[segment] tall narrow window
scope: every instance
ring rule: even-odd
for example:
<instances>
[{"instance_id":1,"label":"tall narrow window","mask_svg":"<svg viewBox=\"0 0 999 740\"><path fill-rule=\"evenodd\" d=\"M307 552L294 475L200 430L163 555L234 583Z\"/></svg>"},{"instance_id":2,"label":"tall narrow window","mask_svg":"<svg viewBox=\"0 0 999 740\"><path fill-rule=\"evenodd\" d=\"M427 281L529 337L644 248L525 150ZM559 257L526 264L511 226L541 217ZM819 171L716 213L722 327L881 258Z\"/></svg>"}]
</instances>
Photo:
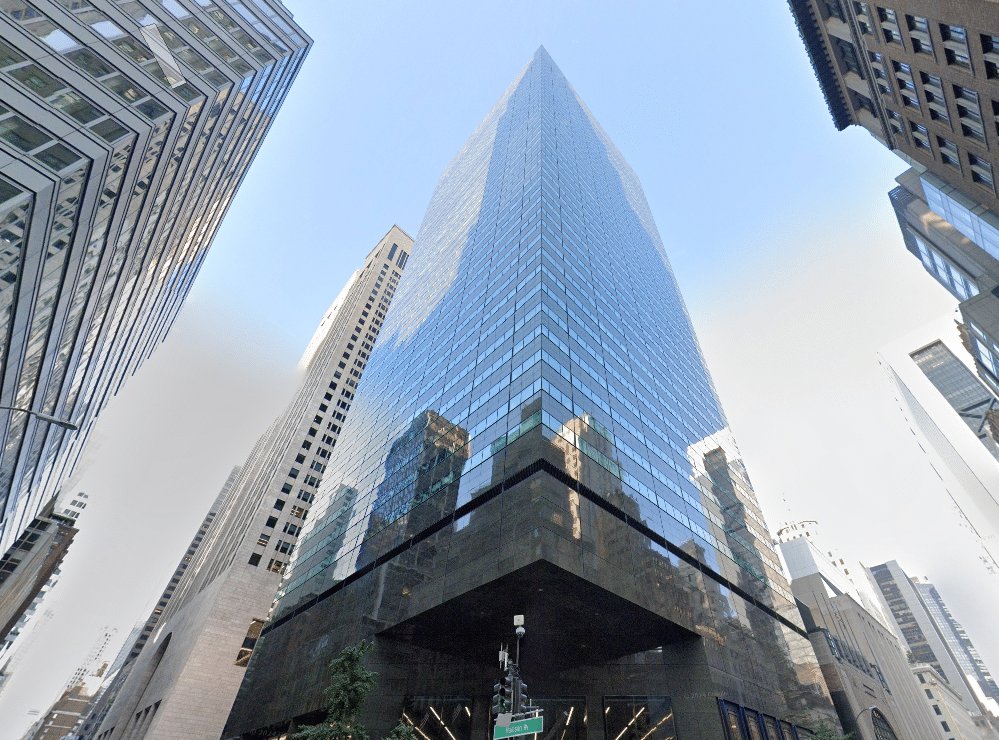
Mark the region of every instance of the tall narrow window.
<instances>
[{"instance_id":1,"label":"tall narrow window","mask_svg":"<svg viewBox=\"0 0 999 740\"><path fill-rule=\"evenodd\" d=\"M929 21L924 17L911 15L907 15L906 18L910 38L914 52L933 56L933 48L929 30Z\"/></svg>"},{"instance_id":2,"label":"tall narrow window","mask_svg":"<svg viewBox=\"0 0 999 740\"><path fill-rule=\"evenodd\" d=\"M878 7L878 14L881 27L885 41L889 43L901 43L901 35L898 23L896 11L892 9Z\"/></svg>"},{"instance_id":3,"label":"tall narrow window","mask_svg":"<svg viewBox=\"0 0 999 740\"><path fill-rule=\"evenodd\" d=\"M940 30L944 43L944 53L948 64L961 67L969 70L972 68L966 30L962 27L945 24L940 24Z\"/></svg>"},{"instance_id":4,"label":"tall narrow window","mask_svg":"<svg viewBox=\"0 0 999 740\"><path fill-rule=\"evenodd\" d=\"M241 648L240 648L235 662L235 666L246 667L264 625L264 620L254 619L251 622Z\"/></svg>"}]
</instances>

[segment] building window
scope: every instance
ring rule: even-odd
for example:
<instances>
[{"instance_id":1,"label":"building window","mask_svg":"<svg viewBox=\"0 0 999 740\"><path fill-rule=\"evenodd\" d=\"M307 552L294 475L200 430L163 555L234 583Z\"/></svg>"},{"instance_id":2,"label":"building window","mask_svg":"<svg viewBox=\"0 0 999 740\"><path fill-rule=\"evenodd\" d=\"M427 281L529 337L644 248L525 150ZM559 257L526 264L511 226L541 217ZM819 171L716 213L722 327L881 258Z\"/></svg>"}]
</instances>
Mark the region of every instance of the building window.
<instances>
[{"instance_id":1,"label":"building window","mask_svg":"<svg viewBox=\"0 0 999 740\"><path fill-rule=\"evenodd\" d=\"M268 564L267 569L274 572L278 573L282 572L284 566L284 562L275 559L271 559Z\"/></svg>"},{"instance_id":2,"label":"building window","mask_svg":"<svg viewBox=\"0 0 999 740\"><path fill-rule=\"evenodd\" d=\"M924 17L919 16L907 15L906 19L909 32L910 38L914 52L933 56L933 49L930 37L929 26L928 20Z\"/></svg>"},{"instance_id":3,"label":"building window","mask_svg":"<svg viewBox=\"0 0 999 740\"><path fill-rule=\"evenodd\" d=\"M971 172L972 180L991 191L994 195L995 191L992 167L990 163L982 158L970 153L968 155L968 162L971 168Z\"/></svg>"},{"instance_id":4,"label":"building window","mask_svg":"<svg viewBox=\"0 0 999 740\"><path fill-rule=\"evenodd\" d=\"M950 730L947 722L945 721L941 721L941 723L942 727L945 732L949 732Z\"/></svg>"},{"instance_id":5,"label":"building window","mask_svg":"<svg viewBox=\"0 0 999 740\"><path fill-rule=\"evenodd\" d=\"M952 294L961 301L965 300L978 294L979 289L976 283L968 278L954 265L937 251L930 247L921 237L910 230L909 234L915 242L925 269L933 276ZM925 679L920 682L925 684Z\"/></svg>"},{"instance_id":6,"label":"building window","mask_svg":"<svg viewBox=\"0 0 999 740\"><path fill-rule=\"evenodd\" d=\"M825 0L826 18L833 17L845 22L844 12L839 0ZM393 255L389 255L388 259L391 260Z\"/></svg>"},{"instance_id":7,"label":"building window","mask_svg":"<svg viewBox=\"0 0 999 740\"><path fill-rule=\"evenodd\" d=\"M883 58L881 54L873 52L868 52L869 56L870 65L873 72L878 90L884 95L891 96L891 90L888 81L888 76L885 67Z\"/></svg>"},{"instance_id":8,"label":"building window","mask_svg":"<svg viewBox=\"0 0 999 740\"><path fill-rule=\"evenodd\" d=\"M886 717L875 707L871 709L871 720L875 733L876 740L898 740L897 736L893 730Z\"/></svg>"},{"instance_id":9,"label":"building window","mask_svg":"<svg viewBox=\"0 0 999 740\"><path fill-rule=\"evenodd\" d=\"M930 689L924 689L926 696L931 699L933 698L933 695Z\"/></svg>"},{"instance_id":10,"label":"building window","mask_svg":"<svg viewBox=\"0 0 999 740\"><path fill-rule=\"evenodd\" d=\"M940 32L944 42L944 51L946 60L948 64L971 70L970 53L968 47L966 30L962 27L945 24L940 24Z\"/></svg>"},{"instance_id":11,"label":"building window","mask_svg":"<svg viewBox=\"0 0 999 740\"><path fill-rule=\"evenodd\" d=\"M956 144L941 136L937 136L936 139L941 160L943 163L955 168L960 172L961 168L960 158Z\"/></svg>"},{"instance_id":12,"label":"building window","mask_svg":"<svg viewBox=\"0 0 999 740\"><path fill-rule=\"evenodd\" d=\"M272 528L276 526L277 522L277 517L269 516L265 524L265 527Z\"/></svg>"},{"instance_id":13,"label":"building window","mask_svg":"<svg viewBox=\"0 0 999 740\"><path fill-rule=\"evenodd\" d=\"M868 97L853 90L850 90L850 99L855 110L865 110L873 114L875 114L873 103Z\"/></svg>"},{"instance_id":14,"label":"building window","mask_svg":"<svg viewBox=\"0 0 999 740\"><path fill-rule=\"evenodd\" d=\"M999 36L987 35L983 34L980 38L984 57L987 77L995 79L999 76Z\"/></svg>"},{"instance_id":15,"label":"building window","mask_svg":"<svg viewBox=\"0 0 999 740\"><path fill-rule=\"evenodd\" d=\"M862 78L866 77L865 76L859 62L855 47L852 43L836 38L834 41L834 45L837 51L837 55L841 60L847 71L852 72Z\"/></svg>"},{"instance_id":16,"label":"building window","mask_svg":"<svg viewBox=\"0 0 999 740\"><path fill-rule=\"evenodd\" d=\"M285 500L277 499L279 500L276 500L273 508L280 511L283 510L285 504Z\"/></svg>"},{"instance_id":17,"label":"building window","mask_svg":"<svg viewBox=\"0 0 999 740\"><path fill-rule=\"evenodd\" d=\"M893 67L900 94L904 105L911 107L917 110L921 110L911 69L909 65L901 62L893 62Z\"/></svg>"},{"instance_id":18,"label":"building window","mask_svg":"<svg viewBox=\"0 0 999 740\"><path fill-rule=\"evenodd\" d=\"M885 41L889 43L901 43L901 35L897 19L896 11L892 9L878 7L878 14L881 27Z\"/></svg>"},{"instance_id":19,"label":"building window","mask_svg":"<svg viewBox=\"0 0 999 740\"><path fill-rule=\"evenodd\" d=\"M920 683L925 684L926 682L924 675L925 674L920 673L919 675L918 673L918 679Z\"/></svg>"},{"instance_id":20,"label":"building window","mask_svg":"<svg viewBox=\"0 0 999 740\"><path fill-rule=\"evenodd\" d=\"M920 75L924 96L927 102L930 117L935 120L943 121L949 125L950 121L949 113L944 95L942 81L938 76L933 75L923 72Z\"/></svg>"},{"instance_id":21,"label":"building window","mask_svg":"<svg viewBox=\"0 0 999 740\"><path fill-rule=\"evenodd\" d=\"M270 536L266 534L261 534L258 538L258 546L265 546L269 542Z\"/></svg>"},{"instance_id":22,"label":"building window","mask_svg":"<svg viewBox=\"0 0 999 740\"><path fill-rule=\"evenodd\" d=\"M941 715L942 717L942 713L938 705L934 704L933 709L936 715Z\"/></svg>"},{"instance_id":23,"label":"building window","mask_svg":"<svg viewBox=\"0 0 999 740\"><path fill-rule=\"evenodd\" d=\"M979 101L978 93L962 86L954 85L953 89L958 115L960 119L962 132L966 136L981 142L985 142L984 128Z\"/></svg>"},{"instance_id":24,"label":"building window","mask_svg":"<svg viewBox=\"0 0 999 740\"><path fill-rule=\"evenodd\" d=\"M853 5L856 17L862 33L869 35L873 33L872 31L870 17L871 16L870 9L867 3L854 0Z\"/></svg>"},{"instance_id":25,"label":"building window","mask_svg":"<svg viewBox=\"0 0 999 740\"><path fill-rule=\"evenodd\" d=\"M235 666L246 667L252 654L255 644L259 637L264 625L264 621L256 619L252 620L246 636L236 658Z\"/></svg>"},{"instance_id":26,"label":"building window","mask_svg":"<svg viewBox=\"0 0 999 740\"><path fill-rule=\"evenodd\" d=\"M663 696L603 696L604 705L603 720L605 737L622 740L665 740L676 736L671 699Z\"/></svg>"},{"instance_id":27,"label":"building window","mask_svg":"<svg viewBox=\"0 0 999 740\"><path fill-rule=\"evenodd\" d=\"M248 564L252 566L258 566L261 559L261 555L256 553L251 555L249 559Z\"/></svg>"},{"instance_id":28,"label":"building window","mask_svg":"<svg viewBox=\"0 0 999 740\"><path fill-rule=\"evenodd\" d=\"M890 109L886 109L886 114L888 118L889 126L896 135L903 136L904 128L900 114Z\"/></svg>"},{"instance_id":29,"label":"building window","mask_svg":"<svg viewBox=\"0 0 999 740\"><path fill-rule=\"evenodd\" d=\"M914 144L917 148L922 149L928 152L932 152L930 142L928 128L914 122L910 122L910 131L912 135Z\"/></svg>"},{"instance_id":30,"label":"building window","mask_svg":"<svg viewBox=\"0 0 999 740\"><path fill-rule=\"evenodd\" d=\"M304 507L294 506L291 509L291 515L298 518L305 519L307 511Z\"/></svg>"}]
</instances>

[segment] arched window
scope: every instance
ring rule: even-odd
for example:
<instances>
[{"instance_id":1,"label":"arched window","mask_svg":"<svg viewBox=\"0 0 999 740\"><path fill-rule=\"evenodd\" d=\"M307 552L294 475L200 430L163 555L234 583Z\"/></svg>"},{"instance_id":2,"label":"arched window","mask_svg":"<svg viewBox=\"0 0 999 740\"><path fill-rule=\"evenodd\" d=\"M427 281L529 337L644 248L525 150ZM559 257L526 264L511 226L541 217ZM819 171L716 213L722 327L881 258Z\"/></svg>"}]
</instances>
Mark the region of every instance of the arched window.
<instances>
[{"instance_id":1,"label":"arched window","mask_svg":"<svg viewBox=\"0 0 999 740\"><path fill-rule=\"evenodd\" d=\"M876 708L872 708L871 713L871 718L877 740L898 740L897 736L893 730L886 717Z\"/></svg>"}]
</instances>

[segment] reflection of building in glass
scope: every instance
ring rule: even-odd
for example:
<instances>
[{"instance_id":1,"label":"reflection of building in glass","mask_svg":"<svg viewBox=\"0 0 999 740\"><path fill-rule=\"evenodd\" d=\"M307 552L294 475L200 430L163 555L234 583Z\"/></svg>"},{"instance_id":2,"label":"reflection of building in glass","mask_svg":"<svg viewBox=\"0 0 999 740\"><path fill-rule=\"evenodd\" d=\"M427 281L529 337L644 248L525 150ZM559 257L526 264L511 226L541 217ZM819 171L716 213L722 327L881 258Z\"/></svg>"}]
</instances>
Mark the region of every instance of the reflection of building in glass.
<instances>
[{"instance_id":1,"label":"reflection of building in glass","mask_svg":"<svg viewBox=\"0 0 999 740\"><path fill-rule=\"evenodd\" d=\"M72 432L23 413L4 411L0 415L0 554L8 551L57 493L79 459L97 414L166 336L185 299L223 218L311 45L280 1L264 0L255 3L58 0L50 2L7 0L0 6L0 167L0 405L28 409L73 421L81 430Z\"/></svg>"},{"instance_id":2,"label":"reflection of building in glass","mask_svg":"<svg viewBox=\"0 0 999 740\"><path fill-rule=\"evenodd\" d=\"M994 206L985 206L983 201L970 198L953 187L949 180L928 172L920 173L912 168L897 178L898 185L890 194L907 250L921 262L925 270L959 302L962 342L974 359L977 372L994 394L999 394L999 301L994 291L999 285L999 221Z\"/></svg>"},{"instance_id":3,"label":"reflection of building in glass","mask_svg":"<svg viewBox=\"0 0 999 740\"><path fill-rule=\"evenodd\" d=\"M418 416L402 436L393 443L385 463L386 471L370 514L367 536L358 552L357 567L361 568L427 530L453 513L458 494L458 480L467 456L468 433L433 411L427 411ZM395 601L395 596L407 597L418 586L432 579L448 556L447 537L429 536L417 548L405 548L380 568L371 601L372 607L365 617L377 624L392 625L409 610Z\"/></svg>"},{"instance_id":4,"label":"reflection of building in glass","mask_svg":"<svg viewBox=\"0 0 999 740\"><path fill-rule=\"evenodd\" d=\"M273 619L262 632L224 735L268 736L319 717L322 667L345 645L374 638L368 664L378 673L377 702L362 720L373 734L390 730L408 705L455 696L470 700L467 738L486 736L497 645L512 638L511 616L523 613L527 628L521 666L539 703L564 701L565 731L586 732L567 720L581 710L593 729L605 713L615 717L593 736L624 740L632 718L648 740L718 738L723 724L717 697L725 697L778 723L809 723L836 716L743 470L724 430L727 426L638 179L542 48L444 171L424 219L404 279L279 596ZM357 490L345 532L341 484ZM342 543L332 564L329 548L336 537Z\"/></svg>"},{"instance_id":5,"label":"reflection of building in glass","mask_svg":"<svg viewBox=\"0 0 999 740\"><path fill-rule=\"evenodd\" d=\"M231 473L129 654L129 661L93 712L94 736L106 740L153 740L178 736L218 737L272 604L284 567L295 548L334 447L342 442L342 425L406 261L413 240L394 226L370 253L327 311L299 365L305 374L289 405L259 440L245 463Z\"/></svg>"},{"instance_id":6,"label":"reflection of building in glass","mask_svg":"<svg viewBox=\"0 0 999 740\"><path fill-rule=\"evenodd\" d=\"M87 505L89 495L82 492L58 496L18 539L15 544L0 560L0 670L0 692L17 662L14 651L25 647L23 641L18 645L19 636L33 631L32 622L46 596L57 584L60 572L59 568L78 529L79 518Z\"/></svg>"}]
</instances>

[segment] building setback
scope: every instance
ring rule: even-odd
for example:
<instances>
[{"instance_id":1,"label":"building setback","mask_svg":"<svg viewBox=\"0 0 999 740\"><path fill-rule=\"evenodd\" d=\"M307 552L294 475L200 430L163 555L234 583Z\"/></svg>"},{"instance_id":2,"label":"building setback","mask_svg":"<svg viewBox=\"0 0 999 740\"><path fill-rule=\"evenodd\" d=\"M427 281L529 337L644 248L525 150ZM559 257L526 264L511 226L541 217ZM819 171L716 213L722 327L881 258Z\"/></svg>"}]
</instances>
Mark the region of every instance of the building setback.
<instances>
[{"instance_id":1,"label":"building setback","mask_svg":"<svg viewBox=\"0 0 999 740\"><path fill-rule=\"evenodd\" d=\"M323 318L302 359L303 381L288 407L259 440L247 460L225 485L215 514L183 571L175 574L147 624L152 630L143 632L133 651L134 660L122 670L123 679L108 690L106 700L94 710L92 737L102 740L161 740L179 737L218 738L262 627L269 614L285 566L296 547L300 533L354 397L354 393L408 258L413 239L394 226L367 256L362 267L354 273Z\"/></svg>"},{"instance_id":2,"label":"building setback","mask_svg":"<svg viewBox=\"0 0 999 740\"><path fill-rule=\"evenodd\" d=\"M497 648L514 640L512 616L525 615L522 668L532 698L545 709L546 731L609 740L657 740L755 736L792 737L791 723L813 725L821 718L837 724L828 694L701 355L639 180L542 47L449 164L438 182L398 293L315 506L281 586L273 619L262 631L223 737L268 738L322 717L324 666L346 646L372 638L376 647L366 660L378 681L360 720L378 738L404 718L431 740L464 740L488 734Z\"/></svg>"},{"instance_id":3,"label":"building setback","mask_svg":"<svg viewBox=\"0 0 999 740\"><path fill-rule=\"evenodd\" d=\"M170 0L5 0L0 11L0 405L25 408L75 422L81 431L73 432L24 413L4 411L0 415L0 554L8 551L59 490L80 455L97 414L166 335L184 301L222 219L312 43L278 0Z\"/></svg>"}]
</instances>

